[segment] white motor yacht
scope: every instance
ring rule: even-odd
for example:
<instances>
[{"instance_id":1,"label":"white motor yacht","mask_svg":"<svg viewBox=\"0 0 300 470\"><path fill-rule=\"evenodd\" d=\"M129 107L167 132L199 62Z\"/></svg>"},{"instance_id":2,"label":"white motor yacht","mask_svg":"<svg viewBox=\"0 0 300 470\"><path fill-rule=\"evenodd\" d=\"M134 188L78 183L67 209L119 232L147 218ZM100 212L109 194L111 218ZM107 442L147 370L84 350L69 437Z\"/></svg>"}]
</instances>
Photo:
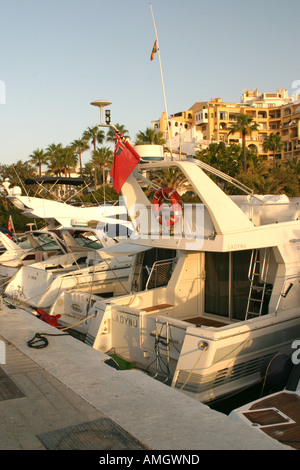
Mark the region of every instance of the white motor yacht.
<instances>
[{"instance_id":1,"label":"white motor yacht","mask_svg":"<svg viewBox=\"0 0 300 470\"><path fill-rule=\"evenodd\" d=\"M23 214L29 218L40 218L45 220L49 227L53 228L58 225L65 227L71 227L76 220L79 225L88 223L90 221L99 221L103 222L106 218L109 223L109 218L114 218L119 217L126 221L126 208L112 203L101 204L97 203L93 205L72 205L68 199L62 200L61 198L53 199L53 191L59 185L65 187L73 186L81 188L85 183L83 179L79 178L43 177L24 180L28 184L37 184L38 188L34 196L24 195L20 186L16 186L11 188L8 180L2 183L7 194L7 198L13 205L21 210ZM51 185L50 190L45 187ZM50 192L52 198L48 197ZM47 197L41 197L46 194Z\"/></svg>"},{"instance_id":2,"label":"white motor yacht","mask_svg":"<svg viewBox=\"0 0 300 470\"><path fill-rule=\"evenodd\" d=\"M132 261L131 255L117 256L106 253L106 249L121 244L119 240L126 240L128 235L119 237L120 221L117 225L118 231L113 238L107 234L108 224L104 224L101 229L90 227L77 227L72 231L66 228L61 228L60 232L65 244L67 252L59 254L48 259L22 267L18 271L7 285L4 292L5 296L32 307L47 310L52 306L59 294L67 289L82 290L91 294L98 292L105 293L113 293L116 289L124 293L128 292L124 286L128 278ZM123 227L128 234L131 224L124 223ZM113 289L110 284L115 284L117 278L117 284Z\"/></svg>"},{"instance_id":3,"label":"white motor yacht","mask_svg":"<svg viewBox=\"0 0 300 470\"><path fill-rule=\"evenodd\" d=\"M44 260L49 260L50 257L58 254L67 253L67 249L63 240L60 235L59 231L51 230L32 230L25 233L22 237L18 237L18 243L11 239L6 235L0 232L0 240L5 250L0 256L0 276L11 278L23 266Z\"/></svg>"}]
</instances>

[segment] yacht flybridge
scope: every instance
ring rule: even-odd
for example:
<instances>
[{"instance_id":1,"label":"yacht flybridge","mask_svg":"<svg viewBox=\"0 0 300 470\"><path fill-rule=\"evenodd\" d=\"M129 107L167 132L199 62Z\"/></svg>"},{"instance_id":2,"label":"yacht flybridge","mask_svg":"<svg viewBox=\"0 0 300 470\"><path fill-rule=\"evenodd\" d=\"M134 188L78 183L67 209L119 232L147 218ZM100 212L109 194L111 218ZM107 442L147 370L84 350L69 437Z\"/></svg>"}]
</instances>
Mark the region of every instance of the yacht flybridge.
<instances>
[{"instance_id":1,"label":"yacht flybridge","mask_svg":"<svg viewBox=\"0 0 300 470\"><path fill-rule=\"evenodd\" d=\"M110 222L112 218L120 217L126 221L126 211L125 207L114 205L110 203L91 205L84 205L76 206L68 203L68 199L64 201L60 198L53 199L53 192L59 185L65 187L75 186L81 188L86 184L84 180L80 178L54 177L42 177L38 178L33 178L25 180L25 184L37 184L38 188L34 196L22 195L22 189L18 186L10 188L10 184L7 179L2 184L7 194L7 199L14 205L21 210L24 215L29 218L41 218L45 220L49 227L53 228L58 225L65 227L72 227L76 221L78 225L86 224L90 221ZM46 193L48 196L51 194L52 199L41 196ZM47 189L47 185L51 185L51 189Z\"/></svg>"},{"instance_id":2,"label":"yacht flybridge","mask_svg":"<svg viewBox=\"0 0 300 470\"><path fill-rule=\"evenodd\" d=\"M136 230L131 242L146 249L136 256L134 269L135 277L135 290L129 294L106 299L94 297L86 314L92 316L86 341L101 352L115 354L155 376L165 377L173 387L190 395L203 402L211 402L255 383L260 377L260 368L266 357L278 352L290 352L292 342L300 337L300 198L288 198L284 196L256 196L251 193L241 196L227 196L206 172L212 172L239 186L238 182L196 160L166 161L139 164L122 187L122 193L129 216ZM200 203L183 204L176 190L163 190L155 185L154 172L173 167L184 174L187 187L192 188ZM145 189L147 184L156 191L152 202Z\"/></svg>"}]
</instances>

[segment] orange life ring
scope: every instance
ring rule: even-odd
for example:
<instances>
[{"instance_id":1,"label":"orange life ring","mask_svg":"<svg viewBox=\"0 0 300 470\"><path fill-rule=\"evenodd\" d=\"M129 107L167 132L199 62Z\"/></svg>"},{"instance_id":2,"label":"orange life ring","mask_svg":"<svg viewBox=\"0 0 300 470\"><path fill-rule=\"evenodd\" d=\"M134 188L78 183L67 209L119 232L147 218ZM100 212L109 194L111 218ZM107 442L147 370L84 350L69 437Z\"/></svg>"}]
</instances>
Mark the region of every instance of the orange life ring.
<instances>
[{"instance_id":1,"label":"orange life ring","mask_svg":"<svg viewBox=\"0 0 300 470\"><path fill-rule=\"evenodd\" d=\"M182 209L182 201L177 191L172 188L168 187L169 188L162 188L156 191L154 195L152 204L155 215L160 224L162 224L163 218L160 214L160 209L164 199L170 200L172 207L172 211L174 213L169 216L171 217L164 217L165 222L167 226L172 226L178 221L178 217L176 214L180 213L181 215Z\"/></svg>"}]
</instances>

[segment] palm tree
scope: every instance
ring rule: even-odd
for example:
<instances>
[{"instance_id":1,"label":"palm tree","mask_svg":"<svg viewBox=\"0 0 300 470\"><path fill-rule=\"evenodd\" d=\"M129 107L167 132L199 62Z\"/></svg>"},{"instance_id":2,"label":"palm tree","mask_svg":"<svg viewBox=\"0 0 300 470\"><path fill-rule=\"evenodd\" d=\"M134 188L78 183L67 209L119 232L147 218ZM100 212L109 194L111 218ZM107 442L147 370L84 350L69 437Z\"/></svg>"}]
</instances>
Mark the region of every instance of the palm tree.
<instances>
[{"instance_id":1,"label":"palm tree","mask_svg":"<svg viewBox=\"0 0 300 470\"><path fill-rule=\"evenodd\" d=\"M275 161L275 156L277 151L281 150L283 146L281 138L282 137L278 134L271 133L265 140L263 143L263 147L264 151L269 151L269 150L274 152L273 154L273 158Z\"/></svg>"},{"instance_id":2,"label":"palm tree","mask_svg":"<svg viewBox=\"0 0 300 470\"><path fill-rule=\"evenodd\" d=\"M112 150L106 147L101 147L103 148L98 148L92 152L92 158L94 165L96 169L98 165L102 167L103 190L104 198L104 204L105 202L105 171L107 166L111 166L113 154Z\"/></svg>"},{"instance_id":3,"label":"palm tree","mask_svg":"<svg viewBox=\"0 0 300 470\"><path fill-rule=\"evenodd\" d=\"M66 177L68 172L70 177L70 171L72 168L75 169L78 161L78 157L75 152L72 146L67 146L63 148L62 148L60 153L61 155L61 160L64 167L64 168L65 175Z\"/></svg>"},{"instance_id":4,"label":"palm tree","mask_svg":"<svg viewBox=\"0 0 300 470\"><path fill-rule=\"evenodd\" d=\"M41 149L35 149L29 157L30 158L30 162L34 164L39 170L39 176L41 176L41 170L42 164L47 164L49 160L49 156Z\"/></svg>"},{"instance_id":5,"label":"palm tree","mask_svg":"<svg viewBox=\"0 0 300 470\"><path fill-rule=\"evenodd\" d=\"M77 156L74 151L73 146L69 146L63 147L61 143L57 144L52 144L48 146L47 150L47 154L49 157L50 162L49 166L49 170L61 177L62 171L66 177L69 172L70 175L70 168L75 168L77 163Z\"/></svg>"},{"instance_id":6,"label":"palm tree","mask_svg":"<svg viewBox=\"0 0 300 470\"><path fill-rule=\"evenodd\" d=\"M83 172L83 178L90 183L91 182L93 181L94 177L94 166L92 160L91 160L84 164L82 172ZM89 195L93 197L93 199L95 199L93 194L91 194Z\"/></svg>"},{"instance_id":7,"label":"palm tree","mask_svg":"<svg viewBox=\"0 0 300 470\"><path fill-rule=\"evenodd\" d=\"M179 193L181 194L193 190L192 186L188 182L186 177L179 168L166 168L168 169L163 169L156 172L152 175L150 174L150 179L157 185L162 188L171 187ZM154 192L153 187L146 190L146 194L150 194Z\"/></svg>"},{"instance_id":8,"label":"palm tree","mask_svg":"<svg viewBox=\"0 0 300 470\"><path fill-rule=\"evenodd\" d=\"M240 182L245 184L253 190L255 194L265 194L272 189L274 193L274 186L276 189L276 184L274 180L272 181L275 183L273 188L269 188L272 180L270 177L271 162L265 162L261 160L257 162L250 160L248 166L248 170L246 174L242 169L236 177Z\"/></svg>"},{"instance_id":9,"label":"palm tree","mask_svg":"<svg viewBox=\"0 0 300 470\"><path fill-rule=\"evenodd\" d=\"M117 123L117 124L114 125L115 129L116 127L120 133L126 138L130 138L128 131L125 127L126 126ZM110 128L106 136L106 141L109 142L115 143L115 135L116 133L114 129Z\"/></svg>"},{"instance_id":10,"label":"palm tree","mask_svg":"<svg viewBox=\"0 0 300 470\"><path fill-rule=\"evenodd\" d=\"M294 171L296 175L300 175L300 159L296 157L292 158L294 159L288 160L287 165ZM299 183L300 185L300 180Z\"/></svg>"},{"instance_id":11,"label":"palm tree","mask_svg":"<svg viewBox=\"0 0 300 470\"><path fill-rule=\"evenodd\" d=\"M90 148L86 140L82 138L80 139L74 140L71 145L71 146L73 149L78 155L80 166L80 175L82 178L82 156L81 158L82 153Z\"/></svg>"},{"instance_id":12,"label":"palm tree","mask_svg":"<svg viewBox=\"0 0 300 470\"><path fill-rule=\"evenodd\" d=\"M61 143L57 144L51 143L47 148L46 153L48 157L49 161L49 170L56 175L61 176L62 168L63 168L61 160L61 152L62 148L63 148Z\"/></svg>"},{"instance_id":13,"label":"palm tree","mask_svg":"<svg viewBox=\"0 0 300 470\"><path fill-rule=\"evenodd\" d=\"M232 123L230 127L230 129L228 135L236 133L240 133L242 137L242 144L244 160L244 171L246 174L247 170L247 166L246 145L246 136L251 134L252 131L256 131L259 127L259 123L254 123L252 118L250 115L246 114L238 114L236 123Z\"/></svg>"},{"instance_id":14,"label":"palm tree","mask_svg":"<svg viewBox=\"0 0 300 470\"><path fill-rule=\"evenodd\" d=\"M146 132L139 131L136 136L136 143L137 145L142 144L149 144L164 145L166 141L163 138L163 133L161 132L156 132L154 129L150 128L146 128Z\"/></svg>"},{"instance_id":15,"label":"palm tree","mask_svg":"<svg viewBox=\"0 0 300 470\"><path fill-rule=\"evenodd\" d=\"M84 130L83 136L82 138L87 141L91 141L94 147L94 152L96 151L97 143L102 144L104 140L105 136L104 132L101 130L99 130L98 126L93 126L95 127L89 127L85 132ZM95 177L95 191L97 188L97 179L96 166L95 168L95 173L94 171Z\"/></svg>"}]
</instances>

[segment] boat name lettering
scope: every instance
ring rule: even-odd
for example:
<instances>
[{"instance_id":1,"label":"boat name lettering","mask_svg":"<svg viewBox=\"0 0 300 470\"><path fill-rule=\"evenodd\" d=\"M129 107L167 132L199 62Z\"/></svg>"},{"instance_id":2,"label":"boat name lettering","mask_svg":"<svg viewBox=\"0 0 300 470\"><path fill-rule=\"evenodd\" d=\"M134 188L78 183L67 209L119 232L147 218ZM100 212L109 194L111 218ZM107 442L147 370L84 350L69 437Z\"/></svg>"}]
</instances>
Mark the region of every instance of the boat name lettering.
<instances>
[{"instance_id":1,"label":"boat name lettering","mask_svg":"<svg viewBox=\"0 0 300 470\"><path fill-rule=\"evenodd\" d=\"M35 280L38 278L35 276L30 276L30 279Z\"/></svg>"},{"instance_id":2,"label":"boat name lettering","mask_svg":"<svg viewBox=\"0 0 300 470\"><path fill-rule=\"evenodd\" d=\"M122 324L124 324L128 326L136 328L138 327L138 323L137 319L133 319L128 317L129 316L125 316L118 314L116 314L115 319L118 322Z\"/></svg>"},{"instance_id":3,"label":"boat name lettering","mask_svg":"<svg viewBox=\"0 0 300 470\"><path fill-rule=\"evenodd\" d=\"M246 249L246 245L245 243L241 244L237 244L239 243L235 244L232 244L228 246L229 251L230 250L233 250Z\"/></svg>"}]
</instances>

